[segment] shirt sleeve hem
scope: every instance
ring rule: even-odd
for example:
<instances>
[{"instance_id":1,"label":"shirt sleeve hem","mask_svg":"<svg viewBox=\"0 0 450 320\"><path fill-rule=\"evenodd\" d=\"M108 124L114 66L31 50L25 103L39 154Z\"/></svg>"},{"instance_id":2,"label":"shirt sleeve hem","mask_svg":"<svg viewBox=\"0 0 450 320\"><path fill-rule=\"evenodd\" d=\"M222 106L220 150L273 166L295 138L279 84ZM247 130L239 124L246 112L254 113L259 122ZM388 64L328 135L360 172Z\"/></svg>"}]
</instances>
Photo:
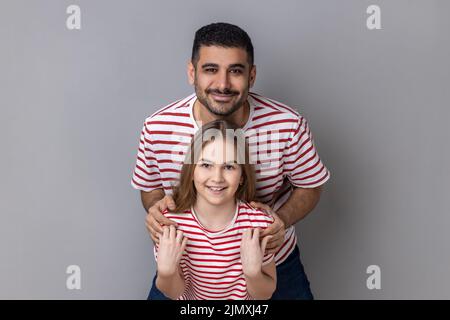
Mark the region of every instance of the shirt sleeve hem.
<instances>
[{"instance_id":1,"label":"shirt sleeve hem","mask_svg":"<svg viewBox=\"0 0 450 320\"><path fill-rule=\"evenodd\" d=\"M302 188L314 188L322 185L326 183L330 178L330 173L327 169L327 173L325 177L326 178L321 178L323 179L315 183L309 184L299 184L292 181L288 178L292 186Z\"/></svg>"}]
</instances>

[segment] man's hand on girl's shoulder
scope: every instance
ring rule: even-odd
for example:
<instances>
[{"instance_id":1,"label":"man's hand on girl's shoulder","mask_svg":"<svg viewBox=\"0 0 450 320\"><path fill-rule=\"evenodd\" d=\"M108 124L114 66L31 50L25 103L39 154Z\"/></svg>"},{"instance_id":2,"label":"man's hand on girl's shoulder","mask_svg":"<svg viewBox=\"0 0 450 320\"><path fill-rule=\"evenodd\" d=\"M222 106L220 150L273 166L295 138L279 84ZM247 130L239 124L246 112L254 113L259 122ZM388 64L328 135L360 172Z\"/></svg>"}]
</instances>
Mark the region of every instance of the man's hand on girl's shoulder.
<instances>
[{"instance_id":1,"label":"man's hand on girl's shoulder","mask_svg":"<svg viewBox=\"0 0 450 320\"><path fill-rule=\"evenodd\" d=\"M261 210L272 216L274 220L273 223L261 232L260 237L261 239L267 236L272 236L268 242L266 248L266 254L275 254L281 247L284 242L285 234L285 224L279 216L273 211L271 207L265 204L258 202L253 201L249 203L253 207Z\"/></svg>"},{"instance_id":2,"label":"man's hand on girl's shoulder","mask_svg":"<svg viewBox=\"0 0 450 320\"><path fill-rule=\"evenodd\" d=\"M158 201L152 206L149 209L145 221L147 229L151 237L155 244L159 244L159 239L163 232L162 226L168 226L172 225L177 227L177 223L173 221L164 216L163 212L167 209L170 210L175 210L176 206L172 196L166 195L164 198Z\"/></svg>"}]
</instances>

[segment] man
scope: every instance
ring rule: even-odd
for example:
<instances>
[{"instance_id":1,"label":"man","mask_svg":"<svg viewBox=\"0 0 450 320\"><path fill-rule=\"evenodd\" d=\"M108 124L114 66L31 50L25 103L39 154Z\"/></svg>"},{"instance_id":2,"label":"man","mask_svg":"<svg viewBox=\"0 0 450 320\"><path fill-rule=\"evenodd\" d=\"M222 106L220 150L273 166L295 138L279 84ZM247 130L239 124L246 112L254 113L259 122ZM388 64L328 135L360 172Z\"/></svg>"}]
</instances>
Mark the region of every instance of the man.
<instances>
[{"instance_id":1,"label":"man","mask_svg":"<svg viewBox=\"0 0 450 320\"><path fill-rule=\"evenodd\" d=\"M331 176L317 154L306 119L293 109L281 103L248 91L255 82L256 72L252 42L246 32L234 25L223 23L214 23L201 28L196 32L192 53L187 72L190 84L195 86L196 93L168 105L146 119L141 135L137 161L132 180L132 186L141 191L141 200L147 213L146 224L152 239L156 244L162 231L161 225L176 225L160 213L166 209L173 210L175 205L171 196L172 187L178 180L183 160L191 139L201 125L216 119L225 119L238 125L246 134L249 140L251 151L258 158L255 164L257 195L257 201L250 204L273 215L276 221L262 233L261 237L272 235L266 249L270 253L274 253L277 266L277 288L271 299L313 299L308 280L301 263L294 225L312 211L319 200L322 186ZM155 299L164 299L154 282L148 298Z\"/></svg>"}]
</instances>

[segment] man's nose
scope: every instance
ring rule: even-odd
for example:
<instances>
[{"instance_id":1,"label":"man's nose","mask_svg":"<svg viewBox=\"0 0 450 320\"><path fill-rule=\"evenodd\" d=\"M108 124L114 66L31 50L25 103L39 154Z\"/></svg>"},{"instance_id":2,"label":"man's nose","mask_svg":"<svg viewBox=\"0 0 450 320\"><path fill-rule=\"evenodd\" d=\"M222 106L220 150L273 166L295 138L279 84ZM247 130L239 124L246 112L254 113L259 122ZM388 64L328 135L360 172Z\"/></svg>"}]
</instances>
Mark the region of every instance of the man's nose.
<instances>
[{"instance_id":1,"label":"man's nose","mask_svg":"<svg viewBox=\"0 0 450 320\"><path fill-rule=\"evenodd\" d=\"M229 89L230 89L229 73L227 71L223 71L217 74L217 86L220 91L223 92Z\"/></svg>"}]
</instances>

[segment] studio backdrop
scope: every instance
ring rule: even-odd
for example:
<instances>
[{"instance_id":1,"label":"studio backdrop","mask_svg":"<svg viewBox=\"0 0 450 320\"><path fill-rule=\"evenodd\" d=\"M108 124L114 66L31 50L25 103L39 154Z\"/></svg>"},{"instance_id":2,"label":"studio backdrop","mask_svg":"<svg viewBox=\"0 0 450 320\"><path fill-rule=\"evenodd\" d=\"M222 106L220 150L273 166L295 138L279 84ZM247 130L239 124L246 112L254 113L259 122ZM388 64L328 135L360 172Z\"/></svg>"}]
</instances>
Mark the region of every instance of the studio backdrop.
<instances>
[{"instance_id":1,"label":"studio backdrop","mask_svg":"<svg viewBox=\"0 0 450 320\"><path fill-rule=\"evenodd\" d=\"M143 120L162 107L193 92L185 73L195 31L203 25L220 21L236 24L248 32L255 46L256 83L252 91L292 106L308 120L318 152L331 174L318 206L296 227L302 260L316 299L450 299L450 207L449 203L450 151L448 124L450 117L450 45L448 41L450 2L443 0L378 0L312 1L284 0L174 1L2 0L0 6L0 291L1 299L146 299L155 270L152 243L144 225L145 213L138 193L130 184ZM80 287L71 286L74 274L78 277Z\"/></svg>"}]
</instances>

